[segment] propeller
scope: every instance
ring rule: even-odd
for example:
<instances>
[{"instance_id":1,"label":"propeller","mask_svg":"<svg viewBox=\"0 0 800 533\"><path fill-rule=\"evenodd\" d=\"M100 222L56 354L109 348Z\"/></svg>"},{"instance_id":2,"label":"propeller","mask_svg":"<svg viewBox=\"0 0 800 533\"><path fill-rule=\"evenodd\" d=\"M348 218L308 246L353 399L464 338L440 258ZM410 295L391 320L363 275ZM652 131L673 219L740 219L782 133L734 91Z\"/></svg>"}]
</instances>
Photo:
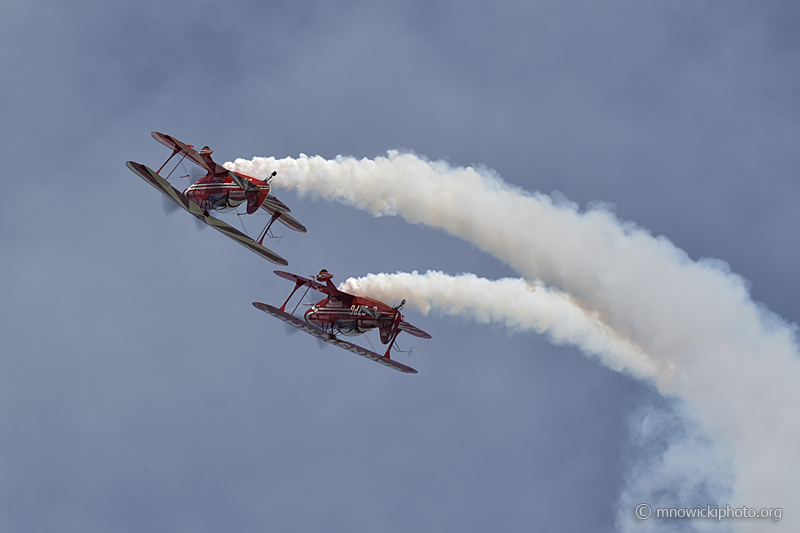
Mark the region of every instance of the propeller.
<instances>
[{"instance_id":1,"label":"propeller","mask_svg":"<svg viewBox=\"0 0 800 533\"><path fill-rule=\"evenodd\" d=\"M292 336L296 333L300 331L300 330L289 324L285 322L284 321L283 325L287 336Z\"/></svg>"},{"instance_id":2,"label":"propeller","mask_svg":"<svg viewBox=\"0 0 800 533\"><path fill-rule=\"evenodd\" d=\"M181 208L173 201L165 197L167 196L161 195L162 205L165 215L169 216L175 213L175 212Z\"/></svg>"},{"instance_id":3,"label":"propeller","mask_svg":"<svg viewBox=\"0 0 800 533\"><path fill-rule=\"evenodd\" d=\"M194 221L197 230L200 231L205 229L208 227L207 224L196 217L192 217Z\"/></svg>"},{"instance_id":4,"label":"propeller","mask_svg":"<svg viewBox=\"0 0 800 533\"><path fill-rule=\"evenodd\" d=\"M181 208L175 202L162 195L162 207L166 216L171 216ZM197 230L204 230L208 225L196 217L192 217L194 221Z\"/></svg>"},{"instance_id":5,"label":"propeller","mask_svg":"<svg viewBox=\"0 0 800 533\"><path fill-rule=\"evenodd\" d=\"M300 305L305 306L311 306L314 304L314 300L307 290L303 295L300 302L299 301L298 308ZM288 323L284 322L283 325L287 336L292 336L300 330L293 326ZM323 344L326 344L322 340ZM294 314L294 312L291 313Z\"/></svg>"},{"instance_id":6,"label":"propeller","mask_svg":"<svg viewBox=\"0 0 800 533\"><path fill-rule=\"evenodd\" d=\"M181 166L183 174L177 178L188 178L189 182L189 185L193 184L200 179L207 175L207 171L201 168L194 165L190 165L187 170L182 161Z\"/></svg>"},{"instance_id":7,"label":"propeller","mask_svg":"<svg viewBox=\"0 0 800 533\"><path fill-rule=\"evenodd\" d=\"M184 173L176 178L189 178L189 185L193 184L197 181L205 176L208 173L203 169L194 165L189 165L187 171L187 167L182 160L179 165ZM170 216L181 208L173 201L162 195L162 205L165 215ZM205 229L207 225L202 221L195 217L195 224L197 229L200 230Z\"/></svg>"}]
</instances>

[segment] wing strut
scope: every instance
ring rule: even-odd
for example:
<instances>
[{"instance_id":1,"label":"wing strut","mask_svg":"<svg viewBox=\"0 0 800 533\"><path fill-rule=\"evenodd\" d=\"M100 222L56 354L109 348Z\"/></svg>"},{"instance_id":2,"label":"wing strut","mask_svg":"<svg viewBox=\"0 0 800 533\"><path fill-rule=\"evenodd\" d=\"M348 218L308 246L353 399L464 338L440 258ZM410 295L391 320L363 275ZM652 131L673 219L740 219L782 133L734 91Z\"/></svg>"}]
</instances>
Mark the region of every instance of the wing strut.
<instances>
[{"instance_id":1,"label":"wing strut","mask_svg":"<svg viewBox=\"0 0 800 533\"><path fill-rule=\"evenodd\" d=\"M156 172L156 174L160 174L160 173L166 165L177 153L181 152L181 148L176 146L172 153L169 157ZM184 153L183 156L173 169L165 179L169 179L172 173L182 162L186 157L189 153Z\"/></svg>"},{"instance_id":2,"label":"wing strut","mask_svg":"<svg viewBox=\"0 0 800 533\"><path fill-rule=\"evenodd\" d=\"M294 315L294 313L297 309L305 297L308 292L311 288L311 286L309 285L303 295L304 296L301 296L291 314Z\"/></svg>"},{"instance_id":3,"label":"wing strut","mask_svg":"<svg viewBox=\"0 0 800 533\"><path fill-rule=\"evenodd\" d=\"M280 217L281 213L277 211L272 214L272 215L270 220L261 233L257 241L259 244L263 244L263 240L267 235L269 230L274 222Z\"/></svg>"},{"instance_id":4,"label":"wing strut","mask_svg":"<svg viewBox=\"0 0 800 533\"><path fill-rule=\"evenodd\" d=\"M165 179L169 179L169 178L173 172L177 169L178 165L179 167L183 161L186 157L187 154L184 153L182 157L178 163L175 166L171 172L167 175ZM172 157L171 155L170 159ZM165 164L166 166L166 161Z\"/></svg>"},{"instance_id":5,"label":"wing strut","mask_svg":"<svg viewBox=\"0 0 800 533\"><path fill-rule=\"evenodd\" d=\"M161 171L172 158L175 155L180 152L180 148L176 147L173 152L161 167L155 172L159 175Z\"/></svg>"},{"instance_id":6,"label":"wing strut","mask_svg":"<svg viewBox=\"0 0 800 533\"><path fill-rule=\"evenodd\" d=\"M285 307L286 305L297 290L303 285L308 284L308 287L303 295L300 299L295 307L291 313L289 313L293 315L297 308L300 304L307 293L311 289L311 285L305 281L301 279L297 279L295 287L292 291L289 296L284 303L279 309L281 311L285 311Z\"/></svg>"}]
</instances>

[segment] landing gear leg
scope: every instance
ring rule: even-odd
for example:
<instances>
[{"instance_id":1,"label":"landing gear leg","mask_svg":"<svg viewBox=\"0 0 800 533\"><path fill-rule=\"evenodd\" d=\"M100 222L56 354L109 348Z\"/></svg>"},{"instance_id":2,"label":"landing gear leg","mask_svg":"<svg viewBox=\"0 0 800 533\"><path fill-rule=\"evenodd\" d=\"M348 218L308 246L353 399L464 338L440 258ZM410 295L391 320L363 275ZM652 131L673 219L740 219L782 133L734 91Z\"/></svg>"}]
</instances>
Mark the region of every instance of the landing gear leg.
<instances>
[{"instance_id":1,"label":"landing gear leg","mask_svg":"<svg viewBox=\"0 0 800 533\"><path fill-rule=\"evenodd\" d=\"M385 358L390 359L390 353L394 343L400 331L398 327L402 317L398 312L392 322L392 333L388 348L384 356Z\"/></svg>"}]
</instances>

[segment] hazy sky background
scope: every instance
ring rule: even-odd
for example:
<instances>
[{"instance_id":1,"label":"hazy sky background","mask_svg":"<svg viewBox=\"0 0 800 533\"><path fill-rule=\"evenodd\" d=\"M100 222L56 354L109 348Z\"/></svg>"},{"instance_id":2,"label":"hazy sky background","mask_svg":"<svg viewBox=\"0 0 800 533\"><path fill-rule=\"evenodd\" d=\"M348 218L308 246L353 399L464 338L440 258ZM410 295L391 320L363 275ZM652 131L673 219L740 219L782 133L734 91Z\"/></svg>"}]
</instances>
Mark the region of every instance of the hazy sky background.
<instances>
[{"instance_id":1,"label":"hazy sky background","mask_svg":"<svg viewBox=\"0 0 800 533\"><path fill-rule=\"evenodd\" d=\"M636 427L650 411L665 420L681 408L649 387L542 337L409 310L407 320L434 335L432 341L399 339L418 375L404 375L301 335L287 337L281 324L251 307L252 300L279 304L293 287L271 273L276 267L210 229L199 231L185 213L165 218L158 193L124 167L129 159L157 168L170 153L149 136L157 130L197 146L210 145L218 162L255 156L344 155L373 158L397 148L456 165L486 165L509 183L530 191L559 192L583 208L595 201L611 203L616 214L670 240L693 257L718 257L750 282L751 297L795 325L800 319L800 96L800 8L793 2L307 2L4 2L0 24L0 150L6 194L0 212L0 531L613 531L626 478L660 443L639 441ZM301 275L327 268L339 282L369 273L432 269L495 278L517 275L504 264L444 232L277 190L309 232L269 243Z\"/></svg>"}]
</instances>

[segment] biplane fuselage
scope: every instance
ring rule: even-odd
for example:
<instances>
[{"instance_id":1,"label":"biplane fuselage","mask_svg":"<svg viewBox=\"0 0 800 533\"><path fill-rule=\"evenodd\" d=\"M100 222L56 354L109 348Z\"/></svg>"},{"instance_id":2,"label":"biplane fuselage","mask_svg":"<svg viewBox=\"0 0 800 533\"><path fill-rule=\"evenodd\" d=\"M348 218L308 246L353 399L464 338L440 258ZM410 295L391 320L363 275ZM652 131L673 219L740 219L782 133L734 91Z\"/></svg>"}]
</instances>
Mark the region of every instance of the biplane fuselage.
<instances>
[{"instance_id":1,"label":"biplane fuselage","mask_svg":"<svg viewBox=\"0 0 800 533\"><path fill-rule=\"evenodd\" d=\"M331 282L332 275L323 269L317 276L305 277L282 271L274 271L277 276L295 282L295 287L280 308L254 301L253 306L325 342L330 343L367 358L405 373L417 373L414 369L391 359L390 354L398 334L404 331L415 337L430 339L430 335L405 321L400 311L406 300L394 307L370 298L352 295L337 289ZM304 313L303 319L292 314L300 304L300 301L291 312L286 313L286 306L291 298L302 287L306 287L306 294L311 288L328 296L314 305ZM378 329L382 344L388 344L386 352L382 355L339 338L337 334L352 336L363 334L373 329Z\"/></svg>"},{"instance_id":2,"label":"biplane fuselage","mask_svg":"<svg viewBox=\"0 0 800 533\"><path fill-rule=\"evenodd\" d=\"M213 210L224 212L231 211L247 200L246 192L228 176L221 179L210 173L185 189L184 194L206 212ZM259 188L256 206L260 207L269 194L271 189L269 183L238 173L236 174L241 177L246 179Z\"/></svg>"},{"instance_id":3,"label":"biplane fuselage","mask_svg":"<svg viewBox=\"0 0 800 533\"><path fill-rule=\"evenodd\" d=\"M337 331L343 335L354 336L360 335L381 326L374 316L379 314L385 317L382 321L387 323L388 328L381 328L387 330L386 341L383 334L382 339L384 344L388 342L388 335L392 327L396 327L394 318L402 319L399 311L379 301L364 297L353 297L352 301L347 308L343 301L337 298L327 298L314 305L305 312L304 318L307 322L317 326L324 330ZM368 313L372 311L373 315ZM394 317L387 320L388 317Z\"/></svg>"}]
</instances>

